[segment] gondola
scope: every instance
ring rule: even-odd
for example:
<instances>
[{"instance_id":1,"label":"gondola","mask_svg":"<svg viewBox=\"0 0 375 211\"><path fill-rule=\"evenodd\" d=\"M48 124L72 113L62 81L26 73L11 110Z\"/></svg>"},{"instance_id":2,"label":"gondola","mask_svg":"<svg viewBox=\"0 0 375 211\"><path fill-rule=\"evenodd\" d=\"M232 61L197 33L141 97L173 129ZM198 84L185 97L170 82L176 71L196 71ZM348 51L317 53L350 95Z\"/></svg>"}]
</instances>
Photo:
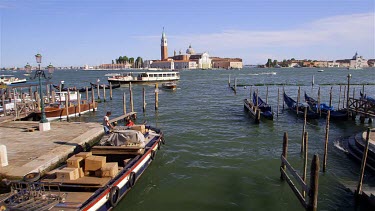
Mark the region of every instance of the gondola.
<instances>
[{"instance_id":1,"label":"gondola","mask_svg":"<svg viewBox=\"0 0 375 211\"><path fill-rule=\"evenodd\" d=\"M272 109L270 105L266 103L258 96L258 100L257 97L257 95L254 91L253 96L253 104L258 107L261 111L261 116L267 119L272 120L273 120L273 114Z\"/></svg>"},{"instance_id":2,"label":"gondola","mask_svg":"<svg viewBox=\"0 0 375 211\"><path fill-rule=\"evenodd\" d=\"M302 117L304 117L304 112L306 107L307 109L306 118L309 119L317 119L319 118L319 114L315 112L310 109L308 104L299 103L298 106L298 111L297 116ZM297 102L288 96L287 96L285 92L284 93L284 101L288 107L290 109L294 111L297 110Z\"/></svg>"},{"instance_id":3,"label":"gondola","mask_svg":"<svg viewBox=\"0 0 375 211\"><path fill-rule=\"evenodd\" d=\"M320 107L320 109L322 116L327 116L329 110L330 112L330 119L335 120L347 120L348 118L347 112L346 109L334 110L334 106L330 106L324 103L320 103L320 106L316 100L309 96L305 93L305 100L313 111L318 113L318 107Z\"/></svg>"},{"instance_id":4,"label":"gondola","mask_svg":"<svg viewBox=\"0 0 375 211\"><path fill-rule=\"evenodd\" d=\"M61 91L69 91L67 90L71 91L86 92L86 87L81 87L83 88L78 89L75 87L69 87L71 88L66 87L65 88L62 84ZM52 85L56 90L60 90L60 86L54 85ZM87 87L87 91L91 91L92 90L91 86L89 87Z\"/></svg>"},{"instance_id":5,"label":"gondola","mask_svg":"<svg viewBox=\"0 0 375 211\"><path fill-rule=\"evenodd\" d=\"M110 89L110 85L109 84L105 85L106 84L100 84L99 87L99 89L103 89L105 86L105 89ZM112 89L119 88L120 86L120 84L113 84L112 87ZM90 82L90 85L95 89L97 89L98 85Z\"/></svg>"}]
</instances>

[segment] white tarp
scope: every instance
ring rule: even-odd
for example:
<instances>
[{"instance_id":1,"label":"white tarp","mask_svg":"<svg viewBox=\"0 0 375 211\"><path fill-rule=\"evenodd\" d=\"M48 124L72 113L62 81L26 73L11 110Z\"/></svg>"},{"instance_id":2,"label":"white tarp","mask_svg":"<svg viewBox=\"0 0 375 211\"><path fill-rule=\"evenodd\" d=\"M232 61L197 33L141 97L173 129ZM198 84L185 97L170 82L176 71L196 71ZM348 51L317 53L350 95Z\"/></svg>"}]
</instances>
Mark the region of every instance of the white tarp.
<instances>
[{"instance_id":1,"label":"white tarp","mask_svg":"<svg viewBox=\"0 0 375 211\"><path fill-rule=\"evenodd\" d=\"M117 146L132 146L137 145L135 146L145 147L145 138L143 134L139 131L133 130L115 130L110 136L107 141L110 145Z\"/></svg>"}]
</instances>

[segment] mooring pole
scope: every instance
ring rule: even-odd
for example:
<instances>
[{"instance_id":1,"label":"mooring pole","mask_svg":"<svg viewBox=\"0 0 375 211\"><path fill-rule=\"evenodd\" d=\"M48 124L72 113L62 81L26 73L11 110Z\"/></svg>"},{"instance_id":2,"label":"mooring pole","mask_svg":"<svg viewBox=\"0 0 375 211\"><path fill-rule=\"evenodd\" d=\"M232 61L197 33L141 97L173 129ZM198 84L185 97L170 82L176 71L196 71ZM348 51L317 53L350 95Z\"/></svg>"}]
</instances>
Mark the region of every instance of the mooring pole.
<instances>
[{"instance_id":1,"label":"mooring pole","mask_svg":"<svg viewBox=\"0 0 375 211\"><path fill-rule=\"evenodd\" d=\"M156 82L155 87L155 110L158 110L158 96L159 88L158 90L158 85Z\"/></svg>"},{"instance_id":2,"label":"mooring pole","mask_svg":"<svg viewBox=\"0 0 375 211\"><path fill-rule=\"evenodd\" d=\"M319 85L318 92L318 106L317 104L318 108L317 107L320 118L321 116L321 107L320 106L321 102L320 98L321 98L320 94L321 94L320 90L320 86Z\"/></svg>"},{"instance_id":3,"label":"mooring pole","mask_svg":"<svg viewBox=\"0 0 375 211\"><path fill-rule=\"evenodd\" d=\"M283 144L282 155L286 160L287 158L288 142L288 133L286 132L284 132L283 140ZM280 168L284 170L285 172L286 170L286 166L283 162L282 160ZM283 176L282 172L280 178L282 180L286 179Z\"/></svg>"},{"instance_id":4,"label":"mooring pole","mask_svg":"<svg viewBox=\"0 0 375 211\"><path fill-rule=\"evenodd\" d=\"M333 88L331 85L330 94L330 98L329 105L331 108L332 104L332 88Z\"/></svg>"},{"instance_id":5,"label":"mooring pole","mask_svg":"<svg viewBox=\"0 0 375 211\"><path fill-rule=\"evenodd\" d=\"M316 211L317 209L318 192L319 178L319 169L320 171L319 163L319 161L320 163L318 154L314 154L314 155L311 166L310 175L310 186L308 195L309 197L309 201L307 206L307 210L310 211Z\"/></svg>"},{"instance_id":6,"label":"mooring pole","mask_svg":"<svg viewBox=\"0 0 375 211\"><path fill-rule=\"evenodd\" d=\"M283 88L283 107L282 107L284 111L285 100L284 98L285 92L284 85Z\"/></svg>"},{"instance_id":7,"label":"mooring pole","mask_svg":"<svg viewBox=\"0 0 375 211\"><path fill-rule=\"evenodd\" d=\"M125 116L126 114L126 94L124 91L123 98L123 112Z\"/></svg>"},{"instance_id":8,"label":"mooring pole","mask_svg":"<svg viewBox=\"0 0 375 211\"><path fill-rule=\"evenodd\" d=\"M342 85L340 85L339 95L338 106L338 111L340 109L340 105L341 95Z\"/></svg>"},{"instance_id":9,"label":"mooring pole","mask_svg":"<svg viewBox=\"0 0 375 211\"><path fill-rule=\"evenodd\" d=\"M130 81L129 83L129 90L130 100L130 104L131 112L134 112L134 107L133 98L132 85Z\"/></svg>"},{"instance_id":10,"label":"mooring pole","mask_svg":"<svg viewBox=\"0 0 375 211\"><path fill-rule=\"evenodd\" d=\"M266 92L266 105L268 102L268 87L267 85Z\"/></svg>"},{"instance_id":11,"label":"mooring pole","mask_svg":"<svg viewBox=\"0 0 375 211\"><path fill-rule=\"evenodd\" d=\"M104 102L106 102L106 88L104 83L103 85L103 94Z\"/></svg>"},{"instance_id":12,"label":"mooring pole","mask_svg":"<svg viewBox=\"0 0 375 211\"><path fill-rule=\"evenodd\" d=\"M146 94L145 87L143 87L143 112L147 111L146 110Z\"/></svg>"},{"instance_id":13,"label":"mooring pole","mask_svg":"<svg viewBox=\"0 0 375 211\"><path fill-rule=\"evenodd\" d=\"M357 196L362 194L362 185L363 181L364 173L365 170L367 157L369 145L370 129L368 126L367 130L366 139L366 143L365 148L363 154L361 165L360 176L357 188L356 193Z\"/></svg>"},{"instance_id":14,"label":"mooring pole","mask_svg":"<svg viewBox=\"0 0 375 211\"><path fill-rule=\"evenodd\" d=\"M91 97L92 101L93 111L95 111L95 102L96 104L95 99L95 94L93 86L91 86L91 94L92 96Z\"/></svg>"},{"instance_id":15,"label":"mooring pole","mask_svg":"<svg viewBox=\"0 0 375 211\"><path fill-rule=\"evenodd\" d=\"M345 93L346 90L346 86L344 86L343 95L342 108L345 108L346 92Z\"/></svg>"},{"instance_id":16,"label":"mooring pole","mask_svg":"<svg viewBox=\"0 0 375 211\"><path fill-rule=\"evenodd\" d=\"M301 153L304 152L305 146L304 147L305 141L304 142L306 128L307 118L307 107L305 107L304 112L304 121L302 134L301 147Z\"/></svg>"},{"instance_id":17,"label":"mooring pole","mask_svg":"<svg viewBox=\"0 0 375 211\"><path fill-rule=\"evenodd\" d=\"M228 81L228 87L230 87L230 83L231 77L229 74Z\"/></svg>"},{"instance_id":18,"label":"mooring pole","mask_svg":"<svg viewBox=\"0 0 375 211\"><path fill-rule=\"evenodd\" d=\"M300 86L298 89L297 103L296 108L296 113L298 117L299 106L300 100Z\"/></svg>"},{"instance_id":19,"label":"mooring pole","mask_svg":"<svg viewBox=\"0 0 375 211\"><path fill-rule=\"evenodd\" d=\"M303 174L303 179L304 183L306 183L307 177L307 168L308 152L308 132L305 132L304 137L304 162L303 169L304 167ZM306 192L304 191L302 191L304 197L306 196Z\"/></svg>"},{"instance_id":20,"label":"mooring pole","mask_svg":"<svg viewBox=\"0 0 375 211\"><path fill-rule=\"evenodd\" d=\"M280 90L278 86L278 94L277 107L277 118L279 114L279 106L280 94Z\"/></svg>"},{"instance_id":21,"label":"mooring pole","mask_svg":"<svg viewBox=\"0 0 375 211\"><path fill-rule=\"evenodd\" d=\"M347 101L346 105L347 109L347 114L349 118L349 95L350 87L349 89L350 85L351 74L348 74L347 78L348 78L347 94ZM354 99L354 96L353 97Z\"/></svg>"},{"instance_id":22,"label":"mooring pole","mask_svg":"<svg viewBox=\"0 0 375 211\"><path fill-rule=\"evenodd\" d=\"M325 140L324 154L323 167L323 172L327 171L326 170L327 161L328 145L329 128L330 120L330 111L329 109L327 115L326 119L326 123Z\"/></svg>"},{"instance_id":23,"label":"mooring pole","mask_svg":"<svg viewBox=\"0 0 375 211\"><path fill-rule=\"evenodd\" d=\"M109 83L110 89L110 100L114 99L113 98L112 89L112 83L111 82Z\"/></svg>"},{"instance_id":24,"label":"mooring pole","mask_svg":"<svg viewBox=\"0 0 375 211\"><path fill-rule=\"evenodd\" d=\"M81 100L79 91L77 91L77 95L78 109L78 115L81 116Z\"/></svg>"}]
</instances>

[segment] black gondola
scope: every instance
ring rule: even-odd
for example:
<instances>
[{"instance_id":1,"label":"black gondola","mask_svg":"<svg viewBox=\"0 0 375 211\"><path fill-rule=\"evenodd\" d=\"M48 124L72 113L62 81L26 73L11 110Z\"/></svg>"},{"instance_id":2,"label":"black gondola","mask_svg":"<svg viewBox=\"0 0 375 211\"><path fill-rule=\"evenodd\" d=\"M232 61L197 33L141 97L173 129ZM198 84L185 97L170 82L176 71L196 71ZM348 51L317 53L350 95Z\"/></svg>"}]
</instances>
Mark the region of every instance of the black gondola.
<instances>
[{"instance_id":1,"label":"black gondola","mask_svg":"<svg viewBox=\"0 0 375 211\"><path fill-rule=\"evenodd\" d=\"M347 120L348 118L347 111L346 109L334 110L333 106L329 106L324 103L320 103L320 105L318 106L318 102L314 99L311 97L309 97L305 92L305 100L309 105L311 107L313 111L318 112L318 108L319 106L320 108L322 116L327 116L329 110L330 112L330 119L335 120Z\"/></svg>"},{"instance_id":2,"label":"black gondola","mask_svg":"<svg viewBox=\"0 0 375 211\"><path fill-rule=\"evenodd\" d=\"M317 119L319 118L319 114L311 110L308 104L299 103L298 106L298 114L296 114L300 117L304 117L304 112L306 107L307 108L307 112L306 117L308 119ZM284 93L284 100L286 104L290 109L295 111L297 108L297 102L288 96L287 96L285 92Z\"/></svg>"}]
</instances>

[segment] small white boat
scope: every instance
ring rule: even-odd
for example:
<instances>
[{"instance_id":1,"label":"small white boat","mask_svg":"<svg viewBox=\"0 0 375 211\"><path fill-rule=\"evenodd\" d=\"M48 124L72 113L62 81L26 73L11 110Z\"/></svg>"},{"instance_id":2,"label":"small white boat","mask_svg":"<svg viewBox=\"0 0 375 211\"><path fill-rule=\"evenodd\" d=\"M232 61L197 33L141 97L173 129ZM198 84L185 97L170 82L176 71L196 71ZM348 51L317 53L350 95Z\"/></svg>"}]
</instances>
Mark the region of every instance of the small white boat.
<instances>
[{"instance_id":1,"label":"small white boat","mask_svg":"<svg viewBox=\"0 0 375 211\"><path fill-rule=\"evenodd\" d=\"M325 70L322 69L318 70L318 72L325 72L323 71Z\"/></svg>"},{"instance_id":2,"label":"small white boat","mask_svg":"<svg viewBox=\"0 0 375 211\"><path fill-rule=\"evenodd\" d=\"M1 75L0 78L0 84L11 85L9 84L24 83L28 80L24 79L21 79L17 78L12 75Z\"/></svg>"}]
</instances>

